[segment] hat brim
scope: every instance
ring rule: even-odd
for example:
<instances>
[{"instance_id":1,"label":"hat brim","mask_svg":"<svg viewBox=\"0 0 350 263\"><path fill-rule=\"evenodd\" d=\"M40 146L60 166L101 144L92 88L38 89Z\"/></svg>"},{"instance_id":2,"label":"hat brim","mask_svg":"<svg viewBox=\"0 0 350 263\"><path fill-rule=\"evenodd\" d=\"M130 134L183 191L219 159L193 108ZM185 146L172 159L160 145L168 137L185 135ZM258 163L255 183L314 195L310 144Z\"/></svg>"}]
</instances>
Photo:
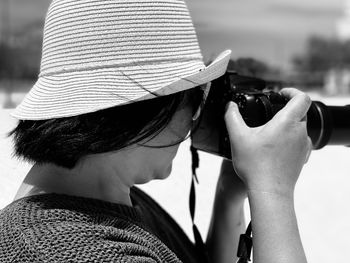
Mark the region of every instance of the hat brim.
<instances>
[{"instance_id":1,"label":"hat brim","mask_svg":"<svg viewBox=\"0 0 350 263\"><path fill-rule=\"evenodd\" d=\"M167 95L189 89L209 82L221 76L225 73L231 54L231 50L226 50L219 55L212 63L205 67L202 62L194 61L183 61L168 63L159 63L144 65L136 65L132 67L105 67L98 69L63 73L55 75L45 76L41 76L21 103L11 114L14 117L21 120L39 120L74 116L88 113L116 106Z\"/></svg>"}]
</instances>

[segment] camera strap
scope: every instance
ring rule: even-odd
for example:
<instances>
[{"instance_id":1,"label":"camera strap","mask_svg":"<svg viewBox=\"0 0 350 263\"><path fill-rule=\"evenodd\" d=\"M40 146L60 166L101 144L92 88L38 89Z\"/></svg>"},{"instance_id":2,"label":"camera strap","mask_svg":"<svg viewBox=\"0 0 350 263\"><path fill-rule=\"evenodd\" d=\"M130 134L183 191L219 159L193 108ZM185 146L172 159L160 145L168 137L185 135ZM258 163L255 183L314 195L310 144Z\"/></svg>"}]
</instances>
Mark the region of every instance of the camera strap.
<instances>
[{"instance_id":1,"label":"camera strap","mask_svg":"<svg viewBox=\"0 0 350 263\"><path fill-rule=\"evenodd\" d=\"M246 263L249 261L251 261L251 252L253 244L252 237L252 232L251 221L248 226L245 234L241 234L240 236L239 243L237 251L237 257L239 258L237 262L238 263Z\"/></svg>"},{"instance_id":2,"label":"camera strap","mask_svg":"<svg viewBox=\"0 0 350 263\"><path fill-rule=\"evenodd\" d=\"M195 183L199 184L198 178L196 172L196 171L199 166L199 155L197 149L191 145L190 149L192 157L192 174L190 194L189 199L189 203L190 213L192 221L192 228L194 236L196 249L202 257L201 262L209 263L209 257L204 243L200 233L197 227L194 222L195 216L196 195L195 192ZM252 237L252 231L251 222L250 222L245 233L240 235L239 243L237 251L237 255L238 259L237 263L246 263L251 260L251 252L253 244Z\"/></svg>"},{"instance_id":3,"label":"camera strap","mask_svg":"<svg viewBox=\"0 0 350 263\"><path fill-rule=\"evenodd\" d=\"M194 236L195 241L195 245L199 255L201 255L201 262L208 263L209 263L209 259L207 251L204 243L200 233L195 223L194 224L195 214L196 197L195 188L195 183L199 184L198 178L197 177L196 170L199 166L199 156L197 150L191 145L190 149L192 157L192 175L190 192L189 201L189 206L192 223L192 228Z\"/></svg>"}]
</instances>

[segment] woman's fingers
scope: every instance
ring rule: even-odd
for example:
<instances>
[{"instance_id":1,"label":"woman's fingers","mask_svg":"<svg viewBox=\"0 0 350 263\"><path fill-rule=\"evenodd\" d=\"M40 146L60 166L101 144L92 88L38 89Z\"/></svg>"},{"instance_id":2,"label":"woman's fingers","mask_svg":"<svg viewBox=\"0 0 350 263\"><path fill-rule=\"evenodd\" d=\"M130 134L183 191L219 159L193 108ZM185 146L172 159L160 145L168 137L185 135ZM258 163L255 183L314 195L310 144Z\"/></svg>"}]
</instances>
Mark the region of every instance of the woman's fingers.
<instances>
[{"instance_id":1,"label":"woman's fingers","mask_svg":"<svg viewBox=\"0 0 350 263\"><path fill-rule=\"evenodd\" d=\"M228 129L231 140L235 140L235 138L240 137L246 135L249 128L246 124L241 115L238 108L237 104L233 102L229 102L226 107L225 120L227 128Z\"/></svg>"},{"instance_id":2,"label":"woman's fingers","mask_svg":"<svg viewBox=\"0 0 350 263\"><path fill-rule=\"evenodd\" d=\"M290 119L298 121L305 121L306 119L305 117L310 106L312 102L309 96L302 92L296 89L292 88L285 88L280 91L281 95L282 95L288 99L289 99L288 103L285 106L278 114L279 115L286 116Z\"/></svg>"},{"instance_id":3,"label":"woman's fingers","mask_svg":"<svg viewBox=\"0 0 350 263\"><path fill-rule=\"evenodd\" d=\"M290 120L306 122L307 117L307 113L312 102L309 96L302 92L296 89L292 88L285 88L280 91L281 94L289 100L282 110L278 112L276 118L278 118L278 116L285 117ZM246 124L241 115L238 108L237 104L231 101L227 104L226 108L225 119L227 127L229 131L230 136L236 137L245 134L249 128Z\"/></svg>"}]
</instances>

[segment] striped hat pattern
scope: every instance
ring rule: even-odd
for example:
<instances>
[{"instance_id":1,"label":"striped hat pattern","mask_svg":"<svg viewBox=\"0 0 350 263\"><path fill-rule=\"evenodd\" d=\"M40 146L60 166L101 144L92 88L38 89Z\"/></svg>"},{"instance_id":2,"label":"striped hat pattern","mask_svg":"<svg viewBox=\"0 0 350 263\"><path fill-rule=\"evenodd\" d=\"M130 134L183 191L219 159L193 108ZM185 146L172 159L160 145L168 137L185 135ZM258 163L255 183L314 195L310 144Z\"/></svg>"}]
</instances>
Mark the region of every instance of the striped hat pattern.
<instances>
[{"instance_id":1,"label":"striped hat pattern","mask_svg":"<svg viewBox=\"0 0 350 263\"><path fill-rule=\"evenodd\" d=\"M48 11L45 23L41 65L39 78L31 90L12 114L15 118L22 119L37 120L66 117L92 112L111 107L170 94L195 87L213 80L224 74L229 60L231 51L227 50L221 54L208 66L204 65L194 27L187 7L184 0L53 0Z\"/></svg>"}]
</instances>

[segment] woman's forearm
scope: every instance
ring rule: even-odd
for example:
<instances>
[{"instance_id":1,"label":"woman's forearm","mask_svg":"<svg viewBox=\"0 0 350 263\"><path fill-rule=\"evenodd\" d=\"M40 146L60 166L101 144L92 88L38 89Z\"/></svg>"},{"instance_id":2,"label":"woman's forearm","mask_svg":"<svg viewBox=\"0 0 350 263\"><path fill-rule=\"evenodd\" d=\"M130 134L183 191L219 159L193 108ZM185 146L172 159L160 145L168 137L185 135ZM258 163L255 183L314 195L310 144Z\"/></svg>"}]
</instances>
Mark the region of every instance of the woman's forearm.
<instances>
[{"instance_id":1,"label":"woman's forearm","mask_svg":"<svg viewBox=\"0 0 350 263\"><path fill-rule=\"evenodd\" d=\"M235 262L237 258L236 256L239 239L240 234L244 233L246 226L244 216L244 199L237 200L235 203L228 203L220 193L217 193L215 199L212 218L210 225L206 244L211 261L217 263L230 263Z\"/></svg>"},{"instance_id":2,"label":"woman's forearm","mask_svg":"<svg viewBox=\"0 0 350 263\"><path fill-rule=\"evenodd\" d=\"M303 248L299 233L294 207L294 199L292 195L283 196L264 192L259 192L249 191L248 195L250 206L252 219L253 239L253 253L254 263L306 263L307 261Z\"/></svg>"},{"instance_id":3,"label":"woman's forearm","mask_svg":"<svg viewBox=\"0 0 350 263\"><path fill-rule=\"evenodd\" d=\"M253 251L254 263L306 263L307 261L302 245L299 232L294 207L294 198L290 195L283 196L269 193L249 191L248 195L252 219L253 237ZM212 262L220 263L235 262L239 238L240 234L244 233L246 225L244 219L244 199L239 199L235 202L227 202L225 195L218 188L216 194L212 218L207 239L207 248Z\"/></svg>"}]
</instances>

